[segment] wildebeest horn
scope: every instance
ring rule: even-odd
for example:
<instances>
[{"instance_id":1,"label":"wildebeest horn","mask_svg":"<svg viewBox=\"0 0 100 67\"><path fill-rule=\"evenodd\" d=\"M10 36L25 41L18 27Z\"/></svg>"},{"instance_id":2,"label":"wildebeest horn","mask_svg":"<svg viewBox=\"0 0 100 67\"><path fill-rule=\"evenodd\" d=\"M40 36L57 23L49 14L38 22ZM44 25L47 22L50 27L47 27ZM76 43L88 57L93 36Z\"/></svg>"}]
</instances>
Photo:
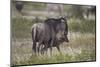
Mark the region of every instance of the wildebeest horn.
<instances>
[{"instance_id":1,"label":"wildebeest horn","mask_svg":"<svg viewBox=\"0 0 100 67\"><path fill-rule=\"evenodd\" d=\"M61 16L60 18L64 18L67 19L69 17L65 16Z\"/></svg>"}]
</instances>

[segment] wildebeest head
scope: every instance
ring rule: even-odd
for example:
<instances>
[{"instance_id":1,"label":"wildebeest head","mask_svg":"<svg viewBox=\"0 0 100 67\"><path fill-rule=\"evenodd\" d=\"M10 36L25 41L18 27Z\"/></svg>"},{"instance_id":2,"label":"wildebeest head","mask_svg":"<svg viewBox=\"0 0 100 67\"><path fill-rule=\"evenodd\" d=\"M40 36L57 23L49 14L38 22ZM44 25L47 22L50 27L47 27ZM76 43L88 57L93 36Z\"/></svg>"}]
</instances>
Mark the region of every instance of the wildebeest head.
<instances>
[{"instance_id":1,"label":"wildebeest head","mask_svg":"<svg viewBox=\"0 0 100 67\"><path fill-rule=\"evenodd\" d=\"M61 41L62 42L67 41L65 42L69 42L67 35L68 35L68 28L67 21L65 17L60 17L62 18L59 18L60 23L61 24L57 25L57 30L59 30L57 34L57 39Z\"/></svg>"}]
</instances>

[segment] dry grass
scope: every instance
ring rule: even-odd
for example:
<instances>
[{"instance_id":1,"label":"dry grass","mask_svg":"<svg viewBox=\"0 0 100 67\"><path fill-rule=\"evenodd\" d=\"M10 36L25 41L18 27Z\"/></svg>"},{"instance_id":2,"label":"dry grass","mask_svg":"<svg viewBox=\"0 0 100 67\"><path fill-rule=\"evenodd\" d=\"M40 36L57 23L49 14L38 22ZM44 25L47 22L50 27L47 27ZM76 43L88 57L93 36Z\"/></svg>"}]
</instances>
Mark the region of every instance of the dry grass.
<instances>
[{"instance_id":1,"label":"dry grass","mask_svg":"<svg viewBox=\"0 0 100 67\"><path fill-rule=\"evenodd\" d=\"M32 48L31 50L32 46L32 42L31 39L25 39L21 40L21 39L12 40L12 49L11 47L12 51L11 57L12 59L12 64L15 65L33 64L37 64L50 63L54 63L69 62L84 61L92 61L96 60L95 57L96 57L95 54L95 35L91 34L87 33L89 34L74 33L70 33L69 35L71 36L69 36L70 42L68 43L64 43L59 46L61 46L61 50L62 54L61 54L56 50L58 49L53 48L53 55L51 56L47 55L43 55L35 56L36 55L31 56L32 54ZM49 50L48 53L49 55Z\"/></svg>"}]
</instances>

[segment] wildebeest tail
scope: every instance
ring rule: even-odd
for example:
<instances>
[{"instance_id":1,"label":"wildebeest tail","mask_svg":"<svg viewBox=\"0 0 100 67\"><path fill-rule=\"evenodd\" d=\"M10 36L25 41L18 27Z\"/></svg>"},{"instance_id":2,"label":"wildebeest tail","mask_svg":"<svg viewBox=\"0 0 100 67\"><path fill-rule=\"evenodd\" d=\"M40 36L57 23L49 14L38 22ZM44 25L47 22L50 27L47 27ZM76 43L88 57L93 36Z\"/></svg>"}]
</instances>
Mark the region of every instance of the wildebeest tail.
<instances>
[{"instance_id":1,"label":"wildebeest tail","mask_svg":"<svg viewBox=\"0 0 100 67\"><path fill-rule=\"evenodd\" d=\"M32 28L32 39L33 41L36 40L36 28Z\"/></svg>"},{"instance_id":2,"label":"wildebeest tail","mask_svg":"<svg viewBox=\"0 0 100 67\"><path fill-rule=\"evenodd\" d=\"M35 53L36 53L36 28L33 27L32 30L32 35L33 47L32 48Z\"/></svg>"}]
</instances>

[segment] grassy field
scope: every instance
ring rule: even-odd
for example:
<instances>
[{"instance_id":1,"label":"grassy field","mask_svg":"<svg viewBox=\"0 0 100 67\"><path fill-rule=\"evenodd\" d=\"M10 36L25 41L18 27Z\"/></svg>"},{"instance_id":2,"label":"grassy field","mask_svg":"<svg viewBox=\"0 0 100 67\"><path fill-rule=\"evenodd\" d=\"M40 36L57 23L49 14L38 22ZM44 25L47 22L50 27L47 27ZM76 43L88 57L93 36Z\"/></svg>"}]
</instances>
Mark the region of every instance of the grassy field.
<instances>
[{"instance_id":1,"label":"grassy field","mask_svg":"<svg viewBox=\"0 0 100 67\"><path fill-rule=\"evenodd\" d=\"M23 18L12 18L11 28L12 30L12 36L11 41L12 39L11 46L11 59L12 65L18 65L35 64L52 63L58 63L67 62L71 62L88 61L95 61L96 59L96 53L95 49L96 47L95 38L96 40L95 33L95 21L93 20L75 20L73 19L69 20L68 24L69 28L68 39L69 37L69 43L67 43L65 42L60 45L61 50L62 54L59 53L56 48L53 48L53 54L51 57L49 54L49 50L47 55L43 55L35 56L36 55L31 56L32 54L32 44L31 31L31 27L35 22L35 20L31 20Z\"/></svg>"},{"instance_id":2,"label":"grassy field","mask_svg":"<svg viewBox=\"0 0 100 67\"><path fill-rule=\"evenodd\" d=\"M75 36L75 32L73 36L72 34L72 36L69 43L65 43L61 44L61 48L60 46L62 54L61 54L56 50L58 49L53 48L53 54L52 56L46 55L40 56L42 55L38 56L31 56L32 54L32 48L31 50L32 45L32 41L29 39L20 40L12 41L12 58L11 56L12 60L12 63L16 65L31 64L37 64L50 63L54 63L67 62L71 62L86 61L95 61L95 36L94 36L91 34L78 34L78 36ZM49 54L49 51L48 52Z\"/></svg>"}]
</instances>

